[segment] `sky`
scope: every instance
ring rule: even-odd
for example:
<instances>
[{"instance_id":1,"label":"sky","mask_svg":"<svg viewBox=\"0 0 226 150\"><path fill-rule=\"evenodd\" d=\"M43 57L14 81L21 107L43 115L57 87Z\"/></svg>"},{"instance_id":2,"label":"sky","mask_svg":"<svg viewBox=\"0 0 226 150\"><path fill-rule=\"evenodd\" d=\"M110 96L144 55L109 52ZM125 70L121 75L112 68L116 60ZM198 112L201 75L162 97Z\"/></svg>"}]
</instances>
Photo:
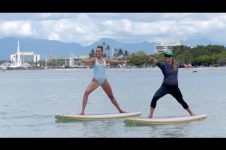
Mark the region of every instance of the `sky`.
<instances>
[{"instance_id":1,"label":"sky","mask_svg":"<svg viewBox=\"0 0 226 150\"><path fill-rule=\"evenodd\" d=\"M55 40L69 43L74 42L79 43L84 46L88 45L102 38L111 38L126 43L132 43L148 41L149 42L174 41L179 40L183 40L206 39L213 42L226 43L226 13L0 13L0 38L9 37L29 37L39 39Z\"/></svg>"}]
</instances>

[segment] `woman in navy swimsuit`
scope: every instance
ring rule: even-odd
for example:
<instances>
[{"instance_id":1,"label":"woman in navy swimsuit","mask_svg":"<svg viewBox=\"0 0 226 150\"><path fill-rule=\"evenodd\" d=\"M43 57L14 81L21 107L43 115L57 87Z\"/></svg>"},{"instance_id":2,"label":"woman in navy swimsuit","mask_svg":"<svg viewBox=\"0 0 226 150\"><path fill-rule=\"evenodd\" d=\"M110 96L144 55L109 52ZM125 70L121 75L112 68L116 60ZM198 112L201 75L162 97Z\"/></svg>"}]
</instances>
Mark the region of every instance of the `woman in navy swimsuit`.
<instances>
[{"instance_id":1,"label":"woman in navy swimsuit","mask_svg":"<svg viewBox=\"0 0 226 150\"><path fill-rule=\"evenodd\" d=\"M171 94L182 106L183 108L187 110L190 115L193 116L194 114L191 110L187 104L184 100L180 90L178 86L178 77L177 79L178 73L178 68L189 68L193 66L191 64L187 65L186 64L178 65L173 58L173 54L171 50L169 50L165 52L165 55L166 63L161 62L152 57L149 59L152 60L160 68L164 76L164 78L163 82L161 86L157 91L153 97L151 103L150 109L150 113L148 117L151 118L153 117L154 110L156 106L156 104L159 99L167 94Z\"/></svg>"}]
</instances>

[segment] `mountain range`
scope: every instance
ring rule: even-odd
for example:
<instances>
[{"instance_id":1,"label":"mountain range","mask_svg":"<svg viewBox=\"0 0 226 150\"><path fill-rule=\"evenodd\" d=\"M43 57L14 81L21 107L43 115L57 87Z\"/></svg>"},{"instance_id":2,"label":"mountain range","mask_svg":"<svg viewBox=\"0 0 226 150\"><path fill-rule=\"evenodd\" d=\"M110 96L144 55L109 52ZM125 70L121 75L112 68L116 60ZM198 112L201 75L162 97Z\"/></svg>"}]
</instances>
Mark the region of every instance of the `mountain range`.
<instances>
[{"instance_id":1,"label":"mountain range","mask_svg":"<svg viewBox=\"0 0 226 150\"><path fill-rule=\"evenodd\" d=\"M82 46L81 44L77 43L66 43L58 41L52 40L36 39L30 38L26 38L6 37L8 38L4 38L0 39L0 60L9 60L11 54L15 54L17 49L17 43L19 40L20 46L20 51L23 52L33 52L40 55L41 59L45 59L49 57L61 57L70 56L70 53L75 55L76 56L84 55L88 55L92 49L95 49L97 45L102 45L103 41L104 42L112 48L110 49L121 48L124 50L126 50L130 53L132 53L136 51L142 50L149 54L153 53L154 51L154 46L156 43L143 42L141 43L122 43L118 41L108 38L103 38L97 41L90 45L86 46Z\"/></svg>"},{"instance_id":2,"label":"mountain range","mask_svg":"<svg viewBox=\"0 0 226 150\"><path fill-rule=\"evenodd\" d=\"M0 41L0 60L8 60L10 59L10 55L15 53L17 49L17 42L18 40L20 44L20 48L21 52L33 52L40 55L42 60L46 59L49 57L69 57L70 53L75 55L76 56L84 55L88 55L92 49L95 49L97 45L102 45L103 42L110 46L111 49L116 49L120 48L129 52L129 54L140 50L144 51L148 54L153 54L154 52L154 46L159 43L151 42L144 42L146 41L139 43L123 43L113 39L107 38L103 38L87 46L82 46L81 44L77 43L68 43L52 40L39 39L29 38L5 37L7 38L1 38ZM195 46L198 44L207 43L209 42L198 41L196 40L191 42L187 41L182 42L182 44L184 43L187 45Z\"/></svg>"}]
</instances>

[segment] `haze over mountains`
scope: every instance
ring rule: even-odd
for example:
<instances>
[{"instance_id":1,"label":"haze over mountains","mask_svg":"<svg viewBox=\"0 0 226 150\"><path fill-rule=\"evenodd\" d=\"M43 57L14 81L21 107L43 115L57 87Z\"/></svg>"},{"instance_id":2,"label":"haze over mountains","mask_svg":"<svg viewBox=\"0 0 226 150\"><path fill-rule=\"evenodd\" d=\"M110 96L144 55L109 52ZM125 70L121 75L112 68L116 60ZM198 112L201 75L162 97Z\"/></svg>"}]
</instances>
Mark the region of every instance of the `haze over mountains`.
<instances>
[{"instance_id":1,"label":"haze over mountains","mask_svg":"<svg viewBox=\"0 0 226 150\"><path fill-rule=\"evenodd\" d=\"M151 42L146 42L146 41L139 43L123 43L119 41L113 39L107 38L103 38L97 41L90 45L86 46L82 46L81 44L77 43L68 43L57 41L41 39L25 38L8 37L6 38L1 38L0 41L0 60L8 60L10 59L10 55L15 53L17 49L17 41L21 42L20 43L20 49L23 53L23 51L28 51L36 53L34 54L39 54L43 60L49 57L62 57L69 56L71 52L72 53L76 56L84 55L88 55L90 53L91 49L95 49L97 45L101 45L104 41L107 45L109 45L111 49L120 48L124 50L127 50L130 54L134 52L139 51L141 50L146 52L148 54L153 54L154 52L154 46L159 43ZM211 42L206 40L202 40L196 39L195 40L187 41L181 41L181 44L186 45L196 46L197 45L206 45L211 44Z\"/></svg>"}]
</instances>

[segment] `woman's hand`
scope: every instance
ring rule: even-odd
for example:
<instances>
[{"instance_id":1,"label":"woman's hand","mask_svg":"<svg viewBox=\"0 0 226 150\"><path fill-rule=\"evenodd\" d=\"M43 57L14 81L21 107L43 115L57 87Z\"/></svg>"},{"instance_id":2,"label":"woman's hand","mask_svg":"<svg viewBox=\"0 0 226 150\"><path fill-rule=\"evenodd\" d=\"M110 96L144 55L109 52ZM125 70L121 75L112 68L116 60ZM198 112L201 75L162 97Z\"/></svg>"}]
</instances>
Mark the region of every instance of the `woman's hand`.
<instances>
[{"instance_id":1,"label":"woman's hand","mask_svg":"<svg viewBox=\"0 0 226 150\"><path fill-rule=\"evenodd\" d=\"M187 64L184 64L185 68L192 68L192 65L191 64L185 65Z\"/></svg>"},{"instance_id":2,"label":"woman's hand","mask_svg":"<svg viewBox=\"0 0 226 150\"><path fill-rule=\"evenodd\" d=\"M157 59L153 58L155 57L149 56L149 60L148 61L152 62L157 63Z\"/></svg>"},{"instance_id":3,"label":"woman's hand","mask_svg":"<svg viewBox=\"0 0 226 150\"><path fill-rule=\"evenodd\" d=\"M123 61L123 64L126 65L128 64L128 61Z\"/></svg>"}]
</instances>

